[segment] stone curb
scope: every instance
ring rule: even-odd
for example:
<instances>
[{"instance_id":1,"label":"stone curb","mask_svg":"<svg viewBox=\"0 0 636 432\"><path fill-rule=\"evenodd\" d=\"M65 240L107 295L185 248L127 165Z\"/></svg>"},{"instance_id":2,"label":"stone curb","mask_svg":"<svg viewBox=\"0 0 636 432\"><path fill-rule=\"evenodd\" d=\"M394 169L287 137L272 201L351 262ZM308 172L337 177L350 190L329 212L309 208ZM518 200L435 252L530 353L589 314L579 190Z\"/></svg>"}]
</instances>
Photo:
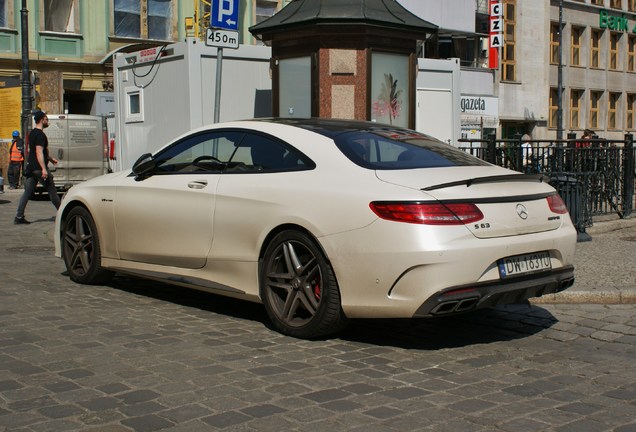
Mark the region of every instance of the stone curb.
<instances>
[{"instance_id":1,"label":"stone curb","mask_svg":"<svg viewBox=\"0 0 636 432\"><path fill-rule=\"evenodd\" d=\"M566 291L559 293L546 295L542 297L529 299L532 304L636 304L636 287L617 290L607 291Z\"/></svg>"},{"instance_id":2,"label":"stone curb","mask_svg":"<svg viewBox=\"0 0 636 432\"><path fill-rule=\"evenodd\" d=\"M636 226L636 217L632 217L625 219L619 219L618 216L606 216L604 217L599 217L594 223L592 227L587 228L586 232L593 237L594 235L607 233Z\"/></svg>"}]
</instances>

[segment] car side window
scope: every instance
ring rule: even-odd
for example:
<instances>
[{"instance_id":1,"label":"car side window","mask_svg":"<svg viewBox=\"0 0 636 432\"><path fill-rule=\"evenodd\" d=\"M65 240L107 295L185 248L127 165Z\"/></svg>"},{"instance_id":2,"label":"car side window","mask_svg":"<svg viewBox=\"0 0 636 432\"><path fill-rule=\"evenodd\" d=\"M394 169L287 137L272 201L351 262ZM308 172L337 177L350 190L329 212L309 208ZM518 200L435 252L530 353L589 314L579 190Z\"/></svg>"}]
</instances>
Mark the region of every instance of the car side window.
<instances>
[{"instance_id":1,"label":"car side window","mask_svg":"<svg viewBox=\"0 0 636 432\"><path fill-rule=\"evenodd\" d=\"M310 161L303 155L295 149L273 138L263 135L251 133L246 133L242 140L238 150L237 150L228 167L228 172L231 172L233 163L241 162L246 164L248 171L255 172L268 172L298 170L310 168Z\"/></svg>"},{"instance_id":2,"label":"car side window","mask_svg":"<svg viewBox=\"0 0 636 432\"><path fill-rule=\"evenodd\" d=\"M253 173L298 170L312 168L313 164L308 158L295 149L272 137L255 133L233 130L235 131L209 131L186 137L155 156L156 165L155 174L208 172L215 173Z\"/></svg>"},{"instance_id":3,"label":"car side window","mask_svg":"<svg viewBox=\"0 0 636 432\"><path fill-rule=\"evenodd\" d=\"M190 136L176 143L156 156L157 173L181 173L204 172L223 172L240 144L245 133L235 131L212 131Z\"/></svg>"}]
</instances>

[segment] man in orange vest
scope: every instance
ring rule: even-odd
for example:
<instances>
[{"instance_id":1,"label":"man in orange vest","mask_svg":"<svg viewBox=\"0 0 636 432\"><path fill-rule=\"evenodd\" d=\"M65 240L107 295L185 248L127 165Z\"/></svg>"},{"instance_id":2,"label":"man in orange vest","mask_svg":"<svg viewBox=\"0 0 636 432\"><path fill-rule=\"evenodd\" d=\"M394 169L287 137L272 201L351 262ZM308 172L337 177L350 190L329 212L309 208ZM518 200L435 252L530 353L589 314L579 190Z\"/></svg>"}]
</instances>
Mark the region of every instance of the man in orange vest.
<instances>
[{"instance_id":1,"label":"man in orange vest","mask_svg":"<svg viewBox=\"0 0 636 432\"><path fill-rule=\"evenodd\" d=\"M12 142L10 150L10 161L8 171L8 175L9 189L18 189L20 178L24 160L24 143L20 136L20 131L14 130L12 134Z\"/></svg>"}]
</instances>

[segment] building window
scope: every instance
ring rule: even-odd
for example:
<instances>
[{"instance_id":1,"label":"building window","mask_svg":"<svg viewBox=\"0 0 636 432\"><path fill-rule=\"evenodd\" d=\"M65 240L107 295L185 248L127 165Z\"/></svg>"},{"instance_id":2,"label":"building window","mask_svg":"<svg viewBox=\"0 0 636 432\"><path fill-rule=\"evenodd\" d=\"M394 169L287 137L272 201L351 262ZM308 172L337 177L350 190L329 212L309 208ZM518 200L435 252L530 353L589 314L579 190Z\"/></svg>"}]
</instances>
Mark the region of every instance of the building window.
<instances>
[{"instance_id":1,"label":"building window","mask_svg":"<svg viewBox=\"0 0 636 432\"><path fill-rule=\"evenodd\" d=\"M8 6L7 4L7 0L0 0L0 28L4 27L8 27L8 22L7 15L8 17L7 10Z\"/></svg>"},{"instance_id":2,"label":"building window","mask_svg":"<svg viewBox=\"0 0 636 432\"><path fill-rule=\"evenodd\" d=\"M636 94L627 94L627 98L626 100L627 104L626 109L626 130L632 130L636 128Z\"/></svg>"},{"instance_id":3,"label":"building window","mask_svg":"<svg viewBox=\"0 0 636 432\"><path fill-rule=\"evenodd\" d=\"M557 128L558 102L558 92L557 88L550 88L549 103L549 128Z\"/></svg>"},{"instance_id":4,"label":"building window","mask_svg":"<svg viewBox=\"0 0 636 432\"><path fill-rule=\"evenodd\" d=\"M570 129L581 129L581 108L583 97L583 90L574 90L574 89L570 91Z\"/></svg>"},{"instance_id":5,"label":"building window","mask_svg":"<svg viewBox=\"0 0 636 432\"><path fill-rule=\"evenodd\" d=\"M559 64L559 57L558 53L559 49L559 24L551 24L550 41L550 64Z\"/></svg>"},{"instance_id":6,"label":"building window","mask_svg":"<svg viewBox=\"0 0 636 432\"><path fill-rule=\"evenodd\" d=\"M135 87L130 87L125 89L126 97L126 104L125 119L126 123L141 122L144 120L143 99L143 89Z\"/></svg>"},{"instance_id":7,"label":"building window","mask_svg":"<svg viewBox=\"0 0 636 432\"><path fill-rule=\"evenodd\" d=\"M176 36L176 28L174 23L175 15L175 0L112 0L114 13L113 18L113 35L117 37L134 38L158 40L174 40Z\"/></svg>"},{"instance_id":8,"label":"building window","mask_svg":"<svg viewBox=\"0 0 636 432\"><path fill-rule=\"evenodd\" d=\"M617 110L618 110L621 93L613 93L609 93L608 104L608 111L607 126L608 130L612 130L617 129L618 125L617 123L618 115Z\"/></svg>"},{"instance_id":9,"label":"building window","mask_svg":"<svg viewBox=\"0 0 636 432\"><path fill-rule=\"evenodd\" d=\"M46 31L66 33L79 33L80 16L79 15L79 0L45 0L41 3L43 14L43 24L42 28Z\"/></svg>"},{"instance_id":10,"label":"building window","mask_svg":"<svg viewBox=\"0 0 636 432\"><path fill-rule=\"evenodd\" d=\"M636 0L627 0L627 5L628 11L633 12L635 12L636 10Z\"/></svg>"},{"instance_id":11,"label":"building window","mask_svg":"<svg viewBox=\"0 0 636 432\"><path fill-rule=\"evenodd\" d=\"M589 128L594 129L598 129L600 122L600 103L602 96L602 91L590 91L590 100L589 123Z\"/></svg>"},{"instance_id":12,"label":"building window","mask_svg":"<svg viewBox=\"0 0 636 432\"><path fill-rule=\"evenodd\" d=\"M621 34L619 33L610 33L610 42L609 65L610 70L617 70L620 68L619 57L619 50Z\"/></svg>"},{"instance_id":13,"label":"building window","mask_svg":"<svg viewBox=\"0 0 636 432\"><path fill-rule=\"evenodd\" d=\"M604 6L604 0L591 0L591 4L600 6Z\"/></svg>"},{"instance_id":14,"label":"building window","mask_svg":"<svg viewBox=\"0 0 636 432\"><path fill-rule=\"evenodd\" d=\"M580 52L581 54L581 41L584 30L584 28L580 27L571 27L571 57L570 61L572 66L581 66Z\"/></svg>"},{"instance_id":15,"label":"building window","mask_svg":"<svg viewBox=\"0 0 636 432\"><path fill-rule=\"evenodd\" d=\"M501 70L503 81L516 81L516 0L504 0L504 15L505 29Z\"/></svg>"},{"instance_id":16,"label":"building window","mask_svg":"<svg viewBox=\"0 0 636 432\"><path fill-rule=\"evenodd\" d=\"M269 18L275 14L279 8L279 0L255 0L255 10L254 12L255 18L254 22L257 24Z\"/></svg>"},{"instance_id":17,"label":"building window","mask_svg":"<svg viewBox=\"0 0 636 432\"><path fill-rule=\"evenodd\" d=\"M600 43L602 36L602 31L595 29L591 31L591 40L590 63L590 67L595 68L600 68Z\"/></svg>"},{"instance_id":18,"label":"building window","mask_svg":"<svg viewBox=\"0 0 636 432\"><path fill-rule=\"evenodd\" d=\"M610 7L616 9L620 9L622 8L621 5L622 0L611 0L610 3Z\"/></svg>"}]
</instances>

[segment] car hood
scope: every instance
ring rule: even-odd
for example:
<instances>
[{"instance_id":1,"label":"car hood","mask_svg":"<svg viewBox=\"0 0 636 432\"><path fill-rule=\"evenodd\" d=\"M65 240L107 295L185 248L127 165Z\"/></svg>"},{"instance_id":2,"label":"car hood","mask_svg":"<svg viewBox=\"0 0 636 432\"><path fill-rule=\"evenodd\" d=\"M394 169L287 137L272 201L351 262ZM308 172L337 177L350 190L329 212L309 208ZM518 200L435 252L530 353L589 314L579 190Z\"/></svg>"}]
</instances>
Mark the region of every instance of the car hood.
<instances>
[{"instance_id":1,"label":"car hood","mask_svg":"<svg viewBox=\"0 0 636 432\"><path fill-rule=\"evenodd\" d=\"M485 216L481 221L466 226L477 238L492 238L543 232L557 229L565 223L570 223L568 215L553 213L549 208L546 196L556 191L547 183L549 178L538 175L525 175L499 167L478 166L470 167L435 168L408 170L377 171L376 176L382 181L406 187L421 190L423 200L474 202Z\"/></svg>"}]
</instances>

